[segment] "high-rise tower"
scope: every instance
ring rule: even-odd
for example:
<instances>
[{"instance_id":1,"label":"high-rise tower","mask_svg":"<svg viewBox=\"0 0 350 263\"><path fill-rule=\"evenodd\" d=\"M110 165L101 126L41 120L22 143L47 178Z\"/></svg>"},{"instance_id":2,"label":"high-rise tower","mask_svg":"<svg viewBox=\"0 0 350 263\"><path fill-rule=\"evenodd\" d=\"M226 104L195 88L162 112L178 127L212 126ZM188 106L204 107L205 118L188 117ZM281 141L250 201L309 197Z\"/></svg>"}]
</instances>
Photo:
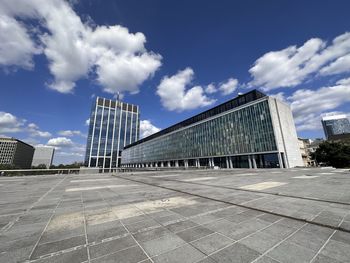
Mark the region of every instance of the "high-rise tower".
<instances>
[{"instance_id":1,"label":"high-rise tower","mask_svg":"<svg viewBox=\"0 0 350 263\"><path fill-rule=\"evenodd\" d=\"M139 127L140 123L139 116L139 107L135 105L129 104L124 102L111 100L99 97L97 97L92 106L90 117L89 127L86 150L85 161L85 165L88 167L100 167L105 169L118 167L120 164L121 152L126 145L135 142L139 139Z\"/></svg>"}]
</instances>

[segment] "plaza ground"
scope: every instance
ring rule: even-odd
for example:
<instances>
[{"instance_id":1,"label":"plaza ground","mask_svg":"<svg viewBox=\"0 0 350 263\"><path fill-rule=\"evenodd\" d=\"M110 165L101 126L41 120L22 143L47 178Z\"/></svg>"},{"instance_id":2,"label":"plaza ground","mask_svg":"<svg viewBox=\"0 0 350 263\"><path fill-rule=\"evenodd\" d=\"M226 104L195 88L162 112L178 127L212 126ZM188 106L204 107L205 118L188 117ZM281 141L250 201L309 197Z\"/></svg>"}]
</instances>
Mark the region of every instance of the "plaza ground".
<instances>
[{"instance_id":1,"label":"plaza ground","mask_svg":"<svg viewBox=\"0 0 350 263\"><path fill-rule=\"evenodd\" d=\"M145 171L111 174L71 175L53 175L0 178L0 262L74 262L180 262L255 262L259 263L286 262L350 262L350 170L316 169L284 169L254 170L250 169L218 170L197 170Z\"/></svg>"}]
</instances>

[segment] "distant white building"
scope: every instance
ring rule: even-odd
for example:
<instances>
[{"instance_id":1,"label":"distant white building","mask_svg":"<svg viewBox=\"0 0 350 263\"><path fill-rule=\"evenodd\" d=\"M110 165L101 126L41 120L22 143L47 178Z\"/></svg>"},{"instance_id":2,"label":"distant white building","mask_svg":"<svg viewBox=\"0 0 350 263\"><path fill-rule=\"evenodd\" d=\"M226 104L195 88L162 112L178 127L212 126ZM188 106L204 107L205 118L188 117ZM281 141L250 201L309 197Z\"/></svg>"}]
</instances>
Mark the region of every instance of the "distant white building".
<instances>
[{"instance_id":1,"label":"distant white building","mask_svg":"<svg viewBox=\"0 0 350 263\"><path fill-rule=\"evenodd\" d=\"M35 149L32 164L32 166L45 165L49 169L52 164L55 149L53 147L41 146L40 146L35 147Z\"/></svg>"}]
</instances>

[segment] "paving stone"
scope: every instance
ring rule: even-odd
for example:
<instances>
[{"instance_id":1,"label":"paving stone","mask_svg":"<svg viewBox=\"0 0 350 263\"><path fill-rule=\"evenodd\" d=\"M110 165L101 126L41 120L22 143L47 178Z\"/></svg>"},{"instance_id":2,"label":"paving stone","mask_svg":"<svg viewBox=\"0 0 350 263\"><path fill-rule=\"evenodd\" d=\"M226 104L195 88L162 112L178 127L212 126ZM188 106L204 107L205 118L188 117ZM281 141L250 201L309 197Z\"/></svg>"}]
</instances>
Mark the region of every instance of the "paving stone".
<instances>
[{"instance_id":1,"label":"paving stone","mask_svg":"<svg viewBox=\"0 0 350 263\"><path fill-rule=\"evenodd\" d=\"M153 258L151 259L156 263L163 263L167 262L176 263L192 263L197 262L206 257L205 254L202 253L198 250L191 246L187 244L186 245L179 247L175 249Z\"/></svg>"},{"instance_id":2,"label":"paving stone","mask_svg":"<svg viewBox=\"0 0 350 263\"><path fill-rule=\"evenodd\" d=\"M263 256L263 257L257 259L254 263L280 263L280 262L271 258L267 256Z\"/></svg>"},{"instance_id":3,"label":"paving stone","mask_svg":"<svg viewBox=\"0 0 350 263\"><path fill-rule=\"evenodd\" d=\"M113 253L132 246L136 246L137 244L131 236L127 236L125 237L113 240L106 242L100 243L89 248L91 259L97 258L110 253Z\"/></svg>"},{"instance_id":4,"label":"paving stone","mask_svg":"<svg viewBox=\"0 0 350 263\"><path fill-rule=\"evenodd\" d=\"M282 240L276 237L265 233L259 232L256 233L239 241L239 243L243 244L248 247L261 253L263 253L272 247L276 244Z\"/></svg>"},{"instance_id":5,"label":"paving stone","mask_svg":"<svg viewBox=\"0 0 350 263\"><path fill-rule=\"evenodd\" d=\"M85 231L83 226L78 227L73 229L67 229L55 231L48 231L46 230L43 234L40 241L43 243L47 243L61 240L70 238L72 237L85 235Z\"/></svg>"},{"instance_id":6,"label":"paving stone","mask_svg":"<svg viewBox=\"0 0 350 263\"><path fill-rule=\"evenodd\" d=\"M189 220L185 220L183 221L182 221L167 225L166 227L169 231L174 232L179 232L192 227L198 226L199 225Z\"/></svg>"},{"instance_id":7,"label":"paving stone","mask_svg":"<svg viewBox=\"0 0 350 263\"><path fill-rule=\"evenodd\" d=\"M66 253L50 257L37 260L35 263L56 263L71 262L75 262L79 263L82 262L87 261L88 257L87 254L87 250L86 248L82 248L80 249L74 250Z\"/></svg>"},{"instance_id":8,"label":"paving stone","mask_svg":"<svg viewBox=\"0 0 350 263\"><path fill-rule=\"evenodd\" d=\"M241 263L250 262L257 258L260 254L256 251L251 249L244 245L242 244L236 243L215 253L211 255L211 257L214 261L219 262L226 263Z\"/></svg>"},{"instance_id":9,"label":"paving stone","mask_svg":"<svg viewBox=\"0 0 350 263\"><path fill-rule=\"evenodd\" d=\"M123 227L113 227L115 228L111 228L104 230L99 231L97 230L91 231L93 232L88 231L88 239L89 243L99 241L101 241L108 238L122 236L128 233L126 229Z\"/></svg>"},{"instance_id":10,"label":"paving stone","mask_svg":"<svg viewBox=\"0 0 350 263\"><path fill-rule=\"evenodd\" d=\"M134 233L140 231L144 229L153 228L151 227L156 227L160 226L160 224L153 220L144 220L146 221L137 222L139 223L134 223L129 225L125 225L128 230L132 233Z\"/></svg>"},{"instance_id":11,"label":"paving stone","mask_svg":"<svg viewBox=\"0 0 350 263\"><path fill-rule=\"evenodd\" d=\"M182 245L186 244L187 243L174 234L168 234L159 238L140 243L143 248L147 253L150 257L152 257L173 249Z\"/></svg>"},{"instance_id":12,"label":"paving stone","mask_svg":"<svg viewBox=\"0 0 350 263\"><path fill-rule=\"evenodd\" d=\"M262 232L282 239L285 238L294 232L295 230L294 228L279 224L280 223L276 223L272 225L261 231Z\"/></svg>"},{"instance_id":13,"label":"paving stone","mask_svg":"<svg viewBox=\"0 0 350 263\"><path fill-rule=\"evenodd\" d=\"M282 217L276 215L265 213L267 214L264 214L260 216L258 216L259 221L260 220L263 220L268 222L273 223L277 221L282 219Z\"/></svg>"},{"instance_id":14,"label":"paving stone","mask_svg":"<svg viewBox=\"0 0 350 263\"><path fill-rule=\"evenodd\" d=\"M331 239L337 241L345 243L350 245L350 233L345 232L341 231L336 231L334 235L333 235Z\"/></svg>"},{"instance_id":15,"label":"paving stone","mask_svg":"<svg viewBox=\"0 0 350 263\"><path fill-rule=\"evenodd\" d=\"M166 235L171 233L169 230L163 227L158 227L156 228L140 232L133 234L134 238L139 242L143 242L161 237L161 236Z\"/></svg>"},{"instance_id":16,"label":"paving stone","mask_svg":"<svg viewBox=\"0 0 350 263\"><path fill-rule=\"evenodd\" d=\"M232 240L222 235L217 233L213 233L213 234L207 236L192 242L191 244L207 255L208 255L228 245L233 242Z\"/></svg>"},{"instance_id":17,"label":"paving stone","mask_svg":"<svg viewBox=\"0 0 350 263\"><path fill-rule=\"evenodd\" d=\"M219 218L211 214L208 214L199 216L193 217L191 217L191 221L193 221L195 223L200 224L204 224L218 220Z\"/></svg>"},{"instance_id":18,"label":"paving stone","mask_svg":"<svg viewBox=\"0 0 350 263\"><path fill-rule=\"evenodd\" d=\"M185 191L189 194L180 194L174 191L134 182L104 174L84 175L48 175L19 178L0 178L2 198L0 202L0 228L21 216L16 223L0 235L0 262L26 262L36 243L40 241L32 257L44 256L39 262L87 262L87 254L84 239L85 235L84 216L87 222L87 228L91 258L97 262L122 260L119 253L132 247L141 251L123 255L123 260L131 260L139 254L143 263L150 262L136 243L133 236L140 244L158 239L162 239L161 244L151 247L162 252L159 257L186 246L193 252L185 256L180 253L170 260L213 262L213 258L205 256L198 248L216 254L225 249L215 238L219 233L240 240L237 244L257 253L265 251L289 236L287 241L288 247L282 255L289 258L301 257L310 258L308 252L315 254L335 230L331 228L308 224L297 230L305 223L266 213L262 214L258 211L204 198L213 197L223 201L244 202L249 207L277 212L287 216L311 219L318 215L315 219L324 224L336 224L342 219L341 228L350 229L350 215L346 215L348 211L348 206L298 198L298 196L307 198L326 199L350 203L348 171L331 170L333 174L325 174L325 169L312 169L254 170L238 169L134 172L118 174L120 176ZM347 232L337 231L329 242L315 258L314 262L347 262L349 257L349 236ZM258 194L233 189L241 186L256 184L269 181L284 182L284 186L263 190L272 194ZM101 182L97 179L108 179L111 184L124 186L117 189L107 189L66 192L66 188L77 188L106 185L106 181ZM170 238L178 231L182 233L185 242L190 240L191 244L174 248L178 244ZM215 180L188 184L184 180L214 176ZM210 234L200 231L189 234L185 231L195 229L193 223L210 230ZM142 211L135 208L136 213L118 212L119 219L115 211L123 207L127 208L140 207ZM257 262L276 262L278 258L263 255ZM311 180L292 178L303 174L319 175ZM177 179L184 182L165 181L152 175L167 176L171 179ZM59 205L46 231L41 235L57 204ZM67 248L63 254L45 258L52 251L59 251ZM161 202L172 198L180 198L189 202ZM131 231L136 231L132 236L126 231L121 222L128 226ZM305 250L296 254L294 246L298 246ZM270 252L281 250L285 241ZM94 180L90 182L79 182L71 183L72 180ZM274 195L278 193L294 196L297 198ZM68 251L80 244L81 250ZM23 181L5 183L10 179ZM204 197L192 197L193 192ZM292 263L298 263L303 260L298 258ZM77 236L81 237L81 241L74 241ZM246 249L241 249L238 254L243 253ZM209 183L219 187L211 187ZM199 252L200 257L194 257Z\"/></svg>"},{"instance_id":19,"label":"paving stone","mask_svg":"<svg viewBox=\"0 0 350 263\"><path fill-rule=\"evenodd\" d=\"M76 236L78 237L74 237L62 240L49 243L45 243L43 244L39 243L37 247L35 249L31 257L31 259L35 259L40 257L41 256L60 251L86 244L86 241L85 236Z\"/></svg>"},{"instance_id":20,"label":"paving stone","mask_svg":"<svg viewBox=\"0 0 350 263\"><path fill-rule=\"evenodd\" d=\"M238 224L236 229L228 235L230 237L236 240L238 240L247 236L269 225L269 223L265 221L261 221L256 219L252 219L239 224Z\"/></svg>"},{"instance_id":21,"label":"paving stone","mask_svg":"<svg viewBox=\"0 0 350 263\"><path fill-rule=\"evenodd\" d=\"M236 224L225 219L221 219L204 225L206 228L213 230L212 231L218 232L222 234L227 236L231 233L237 229L237 224Z\"/></svg>"},{"instance_id":22,"label":"paving stone","mask_svg":"<svg viewBox=\"0 0 350 263\"><path fill-rule=\"evenodd\" d=\"M267 256L269 256L274 259L281 262L288 263L292 263L299 262L297 263L309 262L313 257L316 253L316 252L289 242L284 242L278 246L268 253Z\"/></svg>"},{"instance_id":23,"label":"paving stone","mask_svg":"<svg viewBox=\"0 0 350 263\"><path fill-rule=\"evenodd\" d=\"M207 228L200 226L192 228L188 229L187 229L183 231L176 233L179 237L188 242L190 242L200 238L208 235L214 233L213 231Z\"/></svg>"},{"instance_id":24,"label":"paving stone","mask_svg":"<svg viewBox=\"0 0 350 263\"><path fill-rule=\"evenodd\" d=\"M101 262L106 263L136 263L147 259L146 255L139 246L135 246L116 252L117 253L113 253L97 258L90 261L93 263L97 263Z\"/></svg>"},{"instance_id":25,"label":"paving stone","mask_svg":"<svg viewBox=\"0 0 350 263\"><path fill-rule=\"evenodd\" d=\"M318 254L314 260L313 263L341 263L341 261L336 260L333 258L328 257L321 254Z\"/></svg>"},{"instance_id":26,"label":"paving stone","mask_svg":"<svg viewBox=\"0 0 350 263\"><path fill-rule=\"evenodd\" d=\"M157 222L161 224L166 225L173 223L176 221L184 220L185 218L183 216L174 214L172 215L165 216L163 217L157 218Z\"/></svg>"},{"instance_id":27,"label":"paving stone","mask_svg":"<svg viewBox=\"0 0 350 263\"><path fill-rule=\"evenodd\" d=\"M34 244L29 246L24 247L9 249L11 250L4 251L0 253L0 262L9 263L22 262L29 259L31 251L32 251Z\"/></svg>"},{"instance_id":28,"label":"paving stone","mask_svg":"<svg viewBox=\"0 0 350 263\"><path fill-rule=\"evenodd\" d=\"M325 256L332 258L336 260L344 262L348 262L350 258L350 245L345 243L336 241L331 239L320 253Z\"/></svg>"},{"instance_id":29,"label":"paving stone","mask_svg":"<svg viewBox=\"0 0 350 263\"><path fill-rule=\"evenodd\" d=\"M206 257L206 258L197 262L198 263L215 263L215 261L209 257Z\"/></svg>"}]
</instances>

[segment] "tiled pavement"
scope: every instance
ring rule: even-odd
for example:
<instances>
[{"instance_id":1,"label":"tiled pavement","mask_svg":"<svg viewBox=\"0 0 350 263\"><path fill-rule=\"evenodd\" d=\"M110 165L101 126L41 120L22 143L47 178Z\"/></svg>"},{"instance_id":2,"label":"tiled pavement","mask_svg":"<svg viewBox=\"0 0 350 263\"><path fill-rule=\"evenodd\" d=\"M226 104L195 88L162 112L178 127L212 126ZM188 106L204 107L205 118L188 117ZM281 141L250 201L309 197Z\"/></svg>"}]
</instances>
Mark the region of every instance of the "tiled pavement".
<instances>
[{"instance_id":1,"label":"tiled pavement","mask_svg":"<svg viewBox=\"0 0 350 263\"><path fill-rule=\"evenodd\" d=\"M350 262L350 172L345 170L307 169L271 170L207 170L169 171L121 173L114 176L105 174L85 175L59 175L0 178L0 262L147 262L294 262Z\"/></svg>"}]
</instances>

